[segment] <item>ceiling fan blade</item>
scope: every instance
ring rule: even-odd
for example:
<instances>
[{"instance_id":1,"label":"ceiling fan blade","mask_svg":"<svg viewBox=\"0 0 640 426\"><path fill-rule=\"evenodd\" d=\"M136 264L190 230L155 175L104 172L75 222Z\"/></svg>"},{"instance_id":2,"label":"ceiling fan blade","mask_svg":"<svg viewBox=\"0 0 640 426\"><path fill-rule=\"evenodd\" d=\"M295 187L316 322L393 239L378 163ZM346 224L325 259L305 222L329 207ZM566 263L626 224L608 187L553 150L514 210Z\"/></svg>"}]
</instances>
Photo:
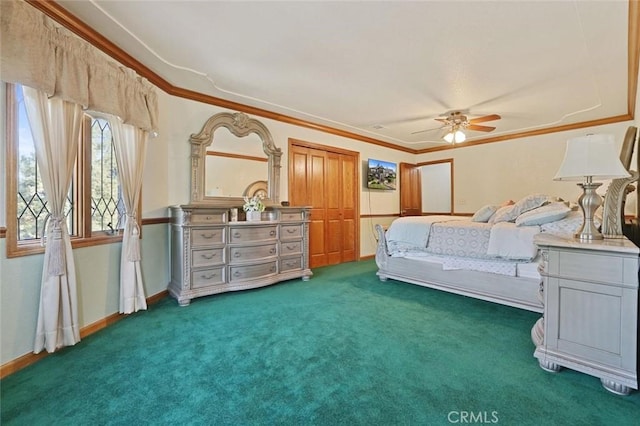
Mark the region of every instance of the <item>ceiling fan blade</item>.
<instances>
[{"instance_id":1,"label":"ceiling fan blade","mask_svg":"<svg viewBox=\"0 0 640 426\"><path fill-rule=\"evenodd\" d=\"M435 118L436 121L439 121L444 123L448 123L449 119L447 118Z\"/></svg>"},{"instance_id":2,"label":"ceiling fan blade","mask_svg":"<svg viewBox=\"0 0 640 426\"><path fill-rule=\"evenodd\" d=\"M473 124L470 124L466 126L466 129L471 130L487 132L491 132L491 131L495 130L496 127L486 126L477 125Z\"/></svg>"},{"instance_id":3,"label":"ceiling fan blade","mask_svg":"<svg viewBox=\"0 0 640 426\"><path fill-rule=\"evenodd\" d=\"M471 119L470 118L469 123L472 124L479 123L489 121L497 120L501 118L501 116L497 114L493 114L485 116Z\"/></svg>"}]
</instances>

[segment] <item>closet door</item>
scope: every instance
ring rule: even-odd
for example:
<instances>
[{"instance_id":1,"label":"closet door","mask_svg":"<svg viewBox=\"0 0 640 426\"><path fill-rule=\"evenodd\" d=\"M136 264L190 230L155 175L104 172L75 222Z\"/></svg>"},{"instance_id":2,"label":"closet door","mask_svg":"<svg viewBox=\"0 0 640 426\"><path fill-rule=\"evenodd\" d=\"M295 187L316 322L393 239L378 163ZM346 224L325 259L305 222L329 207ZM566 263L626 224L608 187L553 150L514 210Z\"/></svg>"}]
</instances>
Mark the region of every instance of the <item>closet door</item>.
<instances>
[{"instance_id":1,"label":"closet door","mask_svg":"<svg viewBox=\"0 0 640 426\"><path fill-rule=\"evenodd\" d=\"M309 229L309 262L310 268L321 266L328 264L327 259L325 235L326 231L325 198L325 178L324 172L326 160L326 152L319 150L289 144L289 201L291 206L306 206L311 207Z\"/></svg>"},{"instance_id":2,"label":"closet door","mask_svg":"<svg viewBox=\"0 0 640 426\"><path fill-rule=\"evenodd\" d=\"M310 249L309 260L311 268L356 260L358 254L357 245L359 237L358 228L357 190L358 186L357 162L358 153L337 152L329 147L325 147L298 141L289 141L289 186L290 202L292 206L311 206L309 241Z\"/></svg>"}]
</instances>

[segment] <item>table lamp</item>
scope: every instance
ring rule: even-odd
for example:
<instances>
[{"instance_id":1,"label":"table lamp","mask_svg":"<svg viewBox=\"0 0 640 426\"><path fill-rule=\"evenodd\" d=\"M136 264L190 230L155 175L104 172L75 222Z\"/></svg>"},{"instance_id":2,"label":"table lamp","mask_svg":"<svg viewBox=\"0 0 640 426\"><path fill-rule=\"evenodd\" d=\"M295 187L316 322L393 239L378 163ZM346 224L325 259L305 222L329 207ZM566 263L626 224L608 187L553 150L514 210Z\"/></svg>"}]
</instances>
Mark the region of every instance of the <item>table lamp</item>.
<instances>
[{"instance_id":1,"label":"table lamp","mask_svg":"<svg viewBox=\"0 0 640 426\"><path fill-rule=\"evenodd\" d=\"M561 181L584 181L577 184L583 189L583 193L577 201L583 213L583 223L575 237L581 241L599 240L604 238L594 224L594 214L602 203L602 198L595 190L602 184L592 180L607 180L626 177L630 176L619 159L613 136L605 134L592 134L584 136L568 139L564 159L554 179Z\"/></svg>"}]
</instances>

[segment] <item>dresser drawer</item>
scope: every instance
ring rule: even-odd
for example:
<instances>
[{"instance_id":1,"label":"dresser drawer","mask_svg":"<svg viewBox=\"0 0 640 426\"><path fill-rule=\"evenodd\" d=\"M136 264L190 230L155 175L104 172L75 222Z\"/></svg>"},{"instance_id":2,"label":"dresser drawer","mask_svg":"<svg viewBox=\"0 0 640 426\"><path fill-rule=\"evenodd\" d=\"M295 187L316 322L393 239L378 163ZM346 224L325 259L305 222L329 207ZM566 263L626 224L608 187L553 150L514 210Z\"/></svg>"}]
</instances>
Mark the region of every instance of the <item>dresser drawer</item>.
<instances>
[{"instance_id":1,"label":"dresser drawer","mask_svg":"<svg viewBox=\"0 0 640 426\"><path fill-rule=\"evenodd\" d=\"M232 227L230 229L230 243L241 243L267 240L271 240L277 238L277 225L272 225L270 226L254 226Z\"/></svg>"},{"instance_id":2,"label":"dresser drawer","mask_svg":"<svg viewBox=\"0 0 640 426\"><path fill-rule=\"evenodd\" d=\"M281 230L280 239L293 239L302 237L302 225L281 225Z\"/></svg>"},{"instance_id":3,"label":"dresser drawer","mask_svg":"<svg viewBox=\"0 0 640 426\"><path fill-rule=\"evenodd\" d=\"M224 248L220 248L202 249L192 250L191 255L191 267L200 267L211 266L225 263L224 262Z\"/></svg>"},{"instance_id":4,"label":"dresser drawer","mask_svg":"<svg viewBox=\"0 0 640 426\"><path fill-rule=\"evenodd\" d=\"M230 266L229 272L230 283L247 280L255 279L277 274L277 261L267 263L254 265L240 266Z\"/></svg>"},{"instance_id":5,"label":"dresser drawer","mask_svg":"<svg viewBox=\"0 0 640 426\"><path fill-rule=\"evenodd\" d=\"M280 260L280 273L292 270L301 270L302 268L303 263L302 261L302 257L294 257L290 258L285 258Z\"/></svg>"},{"instance_id":6,"label":"dresser drawer","mask_svg":"<svg viewBox=\"0 0 640 426\"><path fill-rule=\"evenodd\" d=\"M303 212L299 211L297 212L281 212L281 221L301 221L304 219Z\"/></svg>"},{"instance_id":7,"label":"dresser drawer","mask_svg":"<svg viewBox=\"0 0 640 426\"><path fill-rule=\"evenodd\" d=\"M191 288L198 288L225 283L225 269L224 265L219 267L199 270L193 270L191 274Z\"/></svg>"},{"instance_id":8,"label":"dresser drawer","mask_svg":"<svg viewBox=\"0 0 640 426\"><path fill-rule=\"evenodd\" d=\"M302 254L302 241L292 241L288 242L280 242L280 255L284 256L288 255L297 254Z\"/></svg>"},{"instance_id":9,"label":"dresser drawer","mask_svg":"<svg viewBox=\"0 0 640 426\"><path fill-rule=\"evenodd\" d=\"M224 228L191 228L191 239L193 247L198 247L207 246L211 245L224 243Z\"/></svg>"},{"instance_id":10,"label":"dresser drawer","mask_svg":"<svg viewBox=\"0 0 640 426\"><path fill-rule=\"evenodd\" d=\"M274 242L270 244L267 244L254 246L234 247L229 248L230 263L238 263L255 260L263 259L275 256L277 255L277 246Z\"/></svg>"},{"instance_id":11,"label":"dresser drawer","mask_svg":"<svg viewBox=\"0 0 640 426\"><path fill-rule=\"evenodd\" d=\"M221 224L225 222L225 213L218 211L192 211L190 222L195 225L204 224Z\"/></svg>"}]
</instances>

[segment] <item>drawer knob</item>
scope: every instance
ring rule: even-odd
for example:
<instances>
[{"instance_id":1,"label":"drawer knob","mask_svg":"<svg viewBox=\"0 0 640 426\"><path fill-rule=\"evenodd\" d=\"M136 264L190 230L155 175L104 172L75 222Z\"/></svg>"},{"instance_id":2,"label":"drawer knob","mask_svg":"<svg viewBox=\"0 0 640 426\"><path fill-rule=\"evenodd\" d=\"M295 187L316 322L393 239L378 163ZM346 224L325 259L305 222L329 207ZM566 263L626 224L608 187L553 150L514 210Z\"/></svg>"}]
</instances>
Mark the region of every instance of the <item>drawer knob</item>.
<instances>
[{"instance_id":1,"label":"drawer knob","mask_svg":"<svg viewBox=\"0 0 640 426\"><path fill-rule=\"evenodd\" d=\"M270 268L270 272L275 272L275 268L276 270L275 266L273 266Z\"/></svg>"},{"instance_id":2,"label":"drawer knob","mask_svg":"<svg viewBox=\"0 0 640 426\"><path fill-rule=\"evenodd\" d=\"M273 231L270 231L269 235L271 236L275 236L276 235L276 231L275 230L271 230Z\"/></svg>"},{"instance_id":3,"label":"drawer knob","mask_svg":"<svg viewBox=\"0 0 640 426\"><path fill-rule=\"evenodd\" d=\"M276 249L275 248L271 248L269 252L270 254L274 254L276 251Z\"/></svg>"},{"instance_id":4,"label":"drawer knob","mask_svg":"<svg viewBox=\"0 0 640 426\"><path fill-rule=\"evenodd\" d=\"M216 255L215 253L212 253L208 254L202 254L201 256L206 259L211 259L215 257Z\"/></svg>"},{"instance_id":5,"label":"drawer knob","mask_svg":"<svg viewBox=\"0 0 640 426\"><path fill-rule=\"evenodd\" d=\"M286 249L290 251L295 249L296 248L295 244L294 246L287 245L286 248Z\"/></svg>"},{"instance_id":6,"label":"drawer knob","mask_svg":"<svg viewBox=\"0 0 640 426\"><path fill-rule=\"evenodd\" d=\"M201 236L206 239L210 239L214 237L217 234L213 233L208 234L204 233L201 233Z\"/></svg>"},{"instance_id":7,"label":"drawer knob","mask_svg":"<svg viewBox=\"0 0 640 426\"><path fill-rule=\"evenodd\" d=\"M239 271L235 271L234 274L235 277L241 277L242 275Z\"/></svg>"},{"instance_id":8,"label":"drawer knob","mask_svg":"<svg viewBox=\"0 0 640 426\"><path fill-rule=\"evenodd\" d=\"M206 216L206 220L212 220L212 216Z\"/></svg>"},{"instance_id":9,"label":"drawer knob","mask_svg":"<svg viewBox=\"0 0 640 426\"><path fill-rule=\"evenodd\" d=\"M234 255L235 258L237 258L241 257L241 253L239 252L235 252Z\"/></svg>"},{"instance_id":10,"label":"drawer knob","mask_svg":"<svg viewBox=\"0 0 640 426\"><path fill-rule=\"evenodd\" d=\"M217 275L216 273L212 273L208 275L201 275L201 278L206 279L204 280L209 280L213 278Z\"/></svg>"},{"instance_id":11,"label":"drawer knob","mask_svg":"<svg viewBox=\"0 0 640 426\"><path fill-rule=\"evenodd\" d=\"M287 232L291 234L291 233L295 233L297 231L294 229L287 229Z\"/></svg>"},{"instance_id":12,"label":"drawer knob","mask_svg":"<svg viewBox=\"0 0 640 426\"><path fill-rule=\"evenodd\" d=\"M236 238L240 238L241 237L241 233L239 232L235 232L233 236Z\"/></svg>"}]
</instances>

